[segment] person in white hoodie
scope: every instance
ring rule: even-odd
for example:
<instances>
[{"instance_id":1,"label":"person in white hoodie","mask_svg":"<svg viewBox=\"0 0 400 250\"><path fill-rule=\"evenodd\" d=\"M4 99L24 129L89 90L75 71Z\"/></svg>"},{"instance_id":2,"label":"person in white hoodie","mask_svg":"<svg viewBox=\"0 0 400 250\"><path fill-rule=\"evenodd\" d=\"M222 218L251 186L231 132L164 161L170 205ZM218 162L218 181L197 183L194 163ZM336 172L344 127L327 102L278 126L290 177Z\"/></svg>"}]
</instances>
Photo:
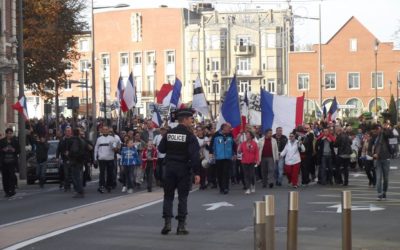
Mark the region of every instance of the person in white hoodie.
<instances>
[{"instance_id":1,"label":"person in white hoodie","mask_svg":"<svg viewBox=\"0 0 400 250\"><path fill-rule=\"evenodd\" d=\"M296 139L294 133L290 133L288 142L283 150L279 156L285 159L285 165L284 169L289 182L294 188L298 188L298 179L300 167L301 158L300 157L300 151L303 152L305 151L305 148L303 144L297 140Z\"/></svg>"},{"instance_id":2,"label":"person in white hoodie","mask_svg":"<svg viewBox=\"0 0 400 250\"><path fill-rule=\"evenodd\" d=\"M100 171L99 178L99 185L98 192L104 193L106 188L110 193L115 180L113 180L114 176L115 166L114 162L115 150L115 146L117 142L115 138L109 135L109 129L106 125L102 129L102 136L99 137L95 145L94 156L95 161L98 161Z\"/></svg>"}]
</instances>

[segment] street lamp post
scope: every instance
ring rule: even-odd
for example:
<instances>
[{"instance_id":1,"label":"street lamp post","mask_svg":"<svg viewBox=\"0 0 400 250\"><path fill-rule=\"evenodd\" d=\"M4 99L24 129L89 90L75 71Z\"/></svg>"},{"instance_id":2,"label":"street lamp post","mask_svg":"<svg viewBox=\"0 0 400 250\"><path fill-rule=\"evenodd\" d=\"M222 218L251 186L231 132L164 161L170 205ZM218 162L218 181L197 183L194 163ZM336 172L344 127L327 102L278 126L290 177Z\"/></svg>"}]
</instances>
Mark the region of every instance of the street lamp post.
<instances>
[{"instance_id":1,"label":"street lamp post","mask_svg":"<svg viewBox=\"0 0 400 250\"><path fill-rule=\"evenodd\" d=\"M95 42L94 21L94 11L95 9L116 8L121 8L128 7L131 5L125 4L119 4L111 6L106 6L94 7L94 1L92 0L91 3L91 27L92 47L92 51L91 55L92 63L92 133L93 133L92 138L91 138L93 142L96 139L97 135L97 115L96 108L97 110L96 95L95 72Z\"/></svg>"},{"instance_id":2,"label":"street lamp post","mask_svg":"<svg viewBox=\"0 0 400 250\"><path fill-rule=\"evenodd\" d=\"M217 99L216 97L217 93L218 81L218 77L217 73L215 73L213 74L213 78L212 82L213 84L214 100L214 118L216 117L217 113Z\"/></svg>"},{"instance_id":3,"label":"street lamp post","mask_svg":"<svg viewBox=\"0 0 400 250\"><path fill-rule=\"evenodd\" d=\"M379 42L376 38L374 46L375 64L375 118L377 121L378 115L378 106L377 102L378 90L378 85L377 87L378 82L377 67L377 60L378 50Z\"/></svg>"}]
</instances>

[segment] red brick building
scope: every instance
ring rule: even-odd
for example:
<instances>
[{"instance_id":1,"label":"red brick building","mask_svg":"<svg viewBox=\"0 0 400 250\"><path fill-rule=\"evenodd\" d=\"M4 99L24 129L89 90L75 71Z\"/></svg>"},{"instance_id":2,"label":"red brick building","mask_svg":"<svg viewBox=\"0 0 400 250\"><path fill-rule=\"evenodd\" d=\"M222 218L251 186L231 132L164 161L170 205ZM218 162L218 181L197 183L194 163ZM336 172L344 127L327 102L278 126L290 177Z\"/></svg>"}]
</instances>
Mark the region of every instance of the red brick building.
<instances>
[{"instance_id":1,"label":"red brick building","mask_svg":"<svg viewBox=\"0 0 400 250\"><path fill-rule=\"evenodd\" d=\"M358 116L364 111L375 112L375 72L377 76L377 100L379 112L388 108L391 93L396 98L397 91L396 86L397 79L400 75L400 50L395 50L392 42L381 42L365 27L354 17L351 17L326 44L322 44L322 61L321 65L322 77L321 86L319 80L319 54L318 45L313 45L313 51L289 53L289 95L296 96L304 94L308 101L304 108L310 115L315 109L319 110L320 100L329 107L332 99L336 96L338 102L342 107L342 116Z\"/></svg>"},{"instance_id":2,"label":"red brick building","mask_svg":"<svg viewBox=\"0 0 400 250\"><path fill-rule=\"evenodd\" d=\"M124 83L132 71L138 94L139 114L146 115L149 103L154 102L156 93L163 83L169 82L173 83L176 77L180 78L183 83L184 59L183 32L188 10L180 8L125 8L123 9L108 9L94 13L94 22L96 70L95 80L96 84L97 108L103 100L103 91L105 83L107 103L117 101L115 96L119 76L123 76Z\"/></svg>"}]
</instances>

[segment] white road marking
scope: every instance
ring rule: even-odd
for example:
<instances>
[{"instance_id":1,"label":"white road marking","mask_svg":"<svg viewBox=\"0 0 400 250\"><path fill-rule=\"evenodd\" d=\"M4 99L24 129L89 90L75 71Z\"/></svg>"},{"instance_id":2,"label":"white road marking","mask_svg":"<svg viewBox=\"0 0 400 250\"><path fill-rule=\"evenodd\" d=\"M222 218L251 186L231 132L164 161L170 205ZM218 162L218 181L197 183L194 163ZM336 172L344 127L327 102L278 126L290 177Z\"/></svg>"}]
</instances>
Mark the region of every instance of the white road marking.
<instances>
[{"instance_id":1,"label":"white road marking","mask_svg":"<svg viewBox=\"0 0 400 250\"><path fill-rule=\"evenodd\" d=\"M221 207L233 207L234 205L227 202L216 202L218 203L203 204L203 206L211 206L205 210L209 211L212 211L217 209Z\"/></svg>"},{"instance_id":2,"label":"white road marking","mask_svg":"<svg viewBox=\"0 0 400 250\"><path fill-rule=\"evenodd\" d=\"M390 170L398 170L398 167L396 166L390 166Z\"/></svg>"},{"instance_id":3,"label":"white road marking","mask_svg":"<svg viewBox=\"0 0 400 250\"><path fill-rule=\"evenodd\" d=\"M385 210L385 208L376 206L373 204L369 204L369 206L352 206L351 210L354 211L368 211L373 212L378 211ZM336 213L341 213L342 211L342 206L341 204L337 204L335 205L326 207L329 208L337 208Z\"/></svg>"},{"instance_id":4,"label":"white road marking","mask_svg":"<svg viewBox=\"0 0 400 250\"><path fill-rule=\"evenodd\" d=\"M355 173L350 175L353 177L367 176L366 175L366 174L359 173Z\"/></svg>"},{"instance_id":5,"label":"white road marking","mask_svg":"<svg viewBox=\"0 0 400 250\"><path fill-rule=\"evenodd\" d=\"M114 200L119 199L122 197L126 196L124 195L120 196L119 196L108 199L103 200L95 202L82 205L54 212L41 215L20 220L5 224L0 225L0 229L6 227L13 225L30 221L45 217L47 217L55 214L59 214L66 213L70 211L76 210L81 208L98 204Z\"/></svg>"},{"instance_id":6,"label":"white road marking","mask_svg":"<svg viewBox=\"0 0 400 250\"><path fill-rule=\"evenodd\" d=\"M144 204L134 208L111 214L83 223L59 230L30 239L5 248L3 249L6 250L16 250L27 246L46 239L59 235L63 233L93 224L99 222L119 216L128 213L148 207L154 205L163 201L163 199L160 199L155 201Z\"/></svg>"}]
</instances>

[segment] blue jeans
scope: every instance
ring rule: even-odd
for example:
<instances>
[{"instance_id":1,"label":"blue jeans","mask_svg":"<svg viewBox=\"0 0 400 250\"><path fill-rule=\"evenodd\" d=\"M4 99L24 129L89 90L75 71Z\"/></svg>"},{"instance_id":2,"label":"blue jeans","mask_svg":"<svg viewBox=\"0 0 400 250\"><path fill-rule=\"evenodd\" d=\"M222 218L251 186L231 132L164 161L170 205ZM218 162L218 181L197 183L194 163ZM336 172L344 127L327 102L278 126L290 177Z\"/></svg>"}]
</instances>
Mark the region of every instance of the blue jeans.
<instances>
[{"instance_id":1,"label":"blue jeans","mask_svg":"<svg viewBox=\"0 0 400 250\"><path fill-rule=\"evenodd\" d=\"M128 189L132 189L133 187L133 178L134 166L132 165L124 165L123 168L125 180L125 182L124 182Z\"/></svg>"},{"instance_id":2,"label":"blue jeans","mask_svg":"<svg viewBox=\"0 0 400 250\"><path fill-rule=\"evenodd\" d=\"M276 163L276 177L277 183L282 184L284 169L284 160L285 160L284 158L280 158Z\"/></svg>"},{"instance_id":3,"label":"blue jeans","mask_svg":"<svg viewBox=\"0 0 400 250\"><path fill-rule=\"evenodd\" d=\"M320 180L319 180L322 185L326 185L327 183L332 184L333 171L332 164L332 156L322 156L321 158L321 162L319 170L320 170Z\"/></svg>"},{"instance_id":4,"label":"blue jeans","mask_svg":"<svg viewBox=\"0 0 400 250\"><path fill-rule=\"evenodd\" d=\"M45 181L45 176L47 165L47 161L40 163L38 163L36 170L36 175L39 180L39 183L41 186L44 185Z\"/></svg>"},{"instance_id":5,"label":"blue jeans","mask_svg":"<svg viewBox=\"0 0 400 250\"><path fill-rule=\"evenodd\" d=\"M384 194L386 194L388 187L388 178L390 166L390 161L389 159L381 160L377 159L379 160L376 160L376 170L377 178L376 183L378 195L380 196ZM382 182L383 180L383 184Z\"/></svg>"}]
</instances>

